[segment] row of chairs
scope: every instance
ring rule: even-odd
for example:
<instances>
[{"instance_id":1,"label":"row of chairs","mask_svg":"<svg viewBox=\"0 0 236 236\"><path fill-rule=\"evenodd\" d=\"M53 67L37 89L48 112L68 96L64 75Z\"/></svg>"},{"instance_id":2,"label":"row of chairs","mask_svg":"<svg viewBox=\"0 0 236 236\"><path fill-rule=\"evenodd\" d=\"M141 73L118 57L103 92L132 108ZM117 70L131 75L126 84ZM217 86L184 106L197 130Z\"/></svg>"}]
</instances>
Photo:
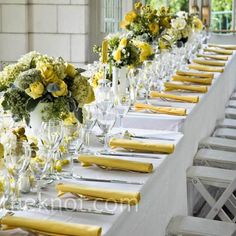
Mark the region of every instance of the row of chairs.
<instances>
[{"instance_id":1,"label":"row of chairs","mask_svg":"<svg viewBox=\"0 0 236 236\"><path fill-rule=\"evenodd\" d=\"M194 160L194 166L189 167L187 170L187 182L191 184L201 197L197 200L196 207L198 216L204 217L204 218L189 216L177 216L172 218L167 228L167 235L190 236L236 236L236 153L236 91L231 97L225 109L225 118L217 123L215 130L211 137L204 138L199 144L199 148Z\"/></svg>"}]
</instances>

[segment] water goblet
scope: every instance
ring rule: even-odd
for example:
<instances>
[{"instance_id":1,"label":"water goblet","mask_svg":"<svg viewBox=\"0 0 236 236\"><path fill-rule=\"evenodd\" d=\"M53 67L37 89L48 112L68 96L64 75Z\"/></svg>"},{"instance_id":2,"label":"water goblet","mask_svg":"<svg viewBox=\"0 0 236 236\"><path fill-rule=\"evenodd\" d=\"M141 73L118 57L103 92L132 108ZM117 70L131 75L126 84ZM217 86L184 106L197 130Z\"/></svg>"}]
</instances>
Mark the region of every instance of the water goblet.
<instances>
[{"instance_id":1,"label":"water goblet","mask_svg":"<svg viewBox=\"0 0 236 236\"><path fill-rule=\"evenodd\" d=\"M12 205L12 209L15 210L19 210L23 209L20 203L19 198L19 190L18 181L20 174L24 173L26 171L29 166L31 155L31 150L30 146L27 142L23 141L17 141L14 143L10 143L5 145L4 148L4 159L5 165L10 175L13 177L14 181L14 189Z\"/></svg>"},{"instance_id":2,"label":"water goblet","mask_svg":"<svg viewBox=\"0 0 236 236\"><path fill-rule=\"evenodd\" d=\"M104 150L107 151L108 149L108 140L109 134L114 125L116 121L117 114L114 108L110 110L105 112L99 110L98 112L97 119L97 123L99 127L103 132L105 134L104 139Z\"/></svg>"}]
</instances>

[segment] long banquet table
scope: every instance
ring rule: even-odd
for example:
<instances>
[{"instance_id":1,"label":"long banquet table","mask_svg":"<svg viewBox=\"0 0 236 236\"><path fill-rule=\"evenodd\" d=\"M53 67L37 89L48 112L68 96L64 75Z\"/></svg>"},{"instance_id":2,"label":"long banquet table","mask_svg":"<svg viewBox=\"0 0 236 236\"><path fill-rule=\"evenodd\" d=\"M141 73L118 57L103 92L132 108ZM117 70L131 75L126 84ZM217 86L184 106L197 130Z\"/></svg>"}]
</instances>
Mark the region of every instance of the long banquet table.
<instances>
[{"instance_id":1,"label":"long banquet table","mask_svg":"<svg viewBox=\"0 0 236 236\"><path fill-rule=\"evenodd\" d=\"M106 204L107 208L114 211L115 215L109 216L71 212L62 212L42 210L31 210L27 212L17 212L16 215L23 215L32 217L62 220L68 222L74 222L102 226L104 236L164 236L166 227L172 216L179 214L187 215L187 198L186 169L192 165L194 156L197 150L199 141L212 133L215 126L216 121L224 116L224 109L228 99L233 92L236 86L236 55L234 54L226 65L224 73L220 74L216 74L213 85L209 89L208 93L201 95L200 102L190 108L188 116L180 119L178 125L173 130L181 130L183 134L170 131L155 131L161 129L168 130L168 116L158 115L150 117L136 116L132 121L133 114L129 114L127 119L124 123L125 127L130 127L133 123L135 128L148 128L154 131L146 130L142 132L153 132L176 137L176 145L175 152L170 155L158 155L159 159L152 158L138 159L141 161L149 161L154 164L155 170L152 174L143 174L117 171L107 172L94 167L88 169L77 166L75 171L84 176L113 178L134 181L142 181L145 185L133 185L113 183L105 183L83 182L83 184L95 186L102 186L114 189L129 190L139 190L141 193L141 200L138 206L128 207L124 205ZM44 192L48 199L57 197L52 184ZM84 207L91 207L92 202L86 201L82 201ZM97 206L104 210L105 203L99 202ZM0 235L7 235L6 232L0 233ZM164 128L161 125L166 124Z\"/></svg>"}]
</instances>

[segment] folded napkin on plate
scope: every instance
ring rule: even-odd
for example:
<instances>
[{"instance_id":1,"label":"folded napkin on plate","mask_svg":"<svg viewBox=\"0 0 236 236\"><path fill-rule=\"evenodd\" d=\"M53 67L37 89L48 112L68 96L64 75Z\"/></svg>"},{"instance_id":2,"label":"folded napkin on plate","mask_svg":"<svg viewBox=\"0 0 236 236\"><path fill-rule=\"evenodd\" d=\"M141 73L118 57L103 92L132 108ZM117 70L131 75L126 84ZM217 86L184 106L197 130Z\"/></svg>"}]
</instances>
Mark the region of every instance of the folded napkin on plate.
<instances>
[{"instance_id":1,"label":"folded napkin on plate","mask_svg":"<svg viewBox=\"0 0 236 236\"><path fill-rule=\"evenodd\" d=\"M153 98L163 98L179 101L183 102L196 103L199 101L199 96L185 96L173 94L167 93L162 93L154 91L151 91L150 93L150 97Z\"/></svg>"},{"instance_id":2,"label":"folded napkin on plate","mask_svg":"<svg viewBox=\"0 0 236 236\"><path fill-rule=\"evenodd\" d=\"M135 161L126 160L115 158L106 157L102 156L86 155L80 155L78 159L84 166L98 165L99 166L105 167L109 169L125 170L132 171L147 173L149 173L153 171L153 167L152 163L139 162Z\"/></svg>"},{"instance_id":3,"label":"folded napkin on plate","mask_svg":"<svg viewBox=\"0 0 236 236\"><path fill-rule=\"evenodd\" d=\"M142 141L118 138L112 138L109 143L109 145L112 149L117 148L123 148L129 150L145 152L152 153L165 153L169 154L174 152L175 147L174 144L162 143L153 142L149 140L150 141Z\"/></svg>"},{"instance_id":4,"label":"folded napkin on plate","mask_svg":"<svg viewBox=\"0 0 236 236\"><path fill-rule=\"evenodd\" d=\"M172 75L172 80L175 81L187 82L200 84L211 85L212 83L212 79L210 78L202 78L196 77L186 76L174 75L173 77Z\"/></svg>"},{"instance_id":5,"label":"folded napkin on plate","mask_svg":"<svg viewBox=\"0 0 236 236\"><path fill-rule=\"evenodd\" d=\"M3 229L14 228L20 228L28 230L36 231L41 233L48 234L62 235L69 236L100 236L103 228L96 226L71 223L66 223L59 221L54 221L46 219L35 219L23 217L19 217L8 214L7 215L1 218L1 224Z\"/></svg>"},{"instance_id":6,"label":"folded napkin on plate","mask_svg":"<svg viewBox=\"0 0 236 236\"><path fill-rule=\"evenodd\" d=\"M220 73L224 72L224 68L220 67L205 66L203 65L191 64L187 66L189 67L187 68L201 71L214 72L220 72Z\"/></svg>"},{"instance_id":7,"label":"folded napkin on plate","mask_svg":"<svg viewBox=\"0 0 236 236\"><path fill-rule=\"evenodd\" d=\"M206 93L208 91L208 87L207 86L191 85L186 85L174 83L166 82L164 83L165 89L166 91L179 90L185 90L193 92Z\"/></svg>"},{"instance_id":8,"label":"folded napkin on plate","mask_svg":"<svg viewBox=\"0 0 236 236\"><path fill-rule=\"evenodd\" d=\"M220 55L206 54L197 54L197 57L209 58L212 59L226 61L228 60L228 56Z\"/></svg>"},{"instance_id":9,"label":"folded napkin on plate","mask_svg":"<svg viewBox=\"0 0 236 236\"><path fill-rule=\"evenodd\" d=\"M236 45L228 45L214 44L208 44L209 47L215 47L222 48L228 50L236 50Z\"/></svg>"},{"instance_id":10,"label":"folded napkin on plate","mask_svg":"<svg viewBox=\"0 0 236 236\"><path fill-rule=\"evenodd\" d=\"M77 184L64 184L60 183L56 185L56 188L58 192L58 196L62 196L66 193L71 193L76 195L77 196L81 197L85 197L89 199L94 199L102 201L112 202L125 203L131 205L137 205L140 200L140 193L136 192L120 191L112 189L100 188L91 187Z\"/></svg>"},{"instance_id":11,"label":"folded napkin on plate","mask_svg":"<svg viewBox=\"0 0 236 236\"><path fill-rule=\"evenodd\" d=\"M193 76L203 78L212 78L213 80L214 76L214 73L199 72L191 71L176 71L177 76L178 75L187 76Z\"/></svg>"},{"instance_id":12,"label":"folded napkin on plate","mask_svg":"<svg viewBox=\"0 0 236 236\"><path fill-rule=\"evenodd\" d=\"M228 50L213 48L204 48L204 51L207 52L213 52L218 54L231 55L233 54L233 51L232 50Z\"/></svg>"},{"instance_id":13,"label":"folded napkin on plate","mask_svg":"<svg viewBox=\"0 0 236 236\"><path fill-rule=\"evenodd\" d=\"M134 107L136 111L143 110L149 110L153 112L158 113L172 115L182 116L186 116L186 110L185 108L181 108L165 107L155 106L147 104L140 103L136 103L135 105L134 103Z\"/></svg>"},{"instance_id":14,"label":"folded napkin on plate","mask_svg":"<svg viewBox=\"0 0 236 236\"><path fill-rule=\"evenodd\" d=\"M203 65L216 66L220 66L224 67L225 66L225 62L214 60L208 60L196 59L191 60L195 63Z\"/></svg>"}]
</instances>

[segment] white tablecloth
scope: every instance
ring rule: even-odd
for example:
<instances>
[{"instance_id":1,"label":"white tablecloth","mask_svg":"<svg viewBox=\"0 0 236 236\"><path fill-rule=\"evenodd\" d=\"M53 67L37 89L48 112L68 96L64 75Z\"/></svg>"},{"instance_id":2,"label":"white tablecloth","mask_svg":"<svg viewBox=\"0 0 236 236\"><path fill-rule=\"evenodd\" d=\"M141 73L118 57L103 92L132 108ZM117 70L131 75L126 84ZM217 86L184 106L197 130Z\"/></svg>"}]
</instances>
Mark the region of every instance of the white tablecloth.
<instances>
[{"instance_id":1,"label":"white tablecloth","mask_svg":"<svg viewBox=\"0 0 236 236\"><path fill-rule=\"evenodd\" d=\"M60 213L52 211L41 211L19 212L15 214L52 219L57 219L66 221L98 225L103 227L103 235L108 236L141 236L145 235L150 236L164 236L166 227L171 217L178 214L187 215L187 205L186 170L193 162L193 158L197 150L198 142L203 138L211 134L215 126L216 121L224 116L224 109L226 104L236 85L236 56L234 55L228 64L223 74L217 76L208 93L203 95L199 103L191 108L191 111L184 121L182 120L181 130L183 130L184 136L181 140L181 134L170 134L170 136L178 135L176 150L173 154L168 156L162 155L161 159L151 159L147 158L138 160L151 161L155 167L154 173L150 174L139 174L135 173L114 171L108 172L96 168L84 169L80 167L76 170L80 175L97 176L111 178L118 178L145 182L144 186L134 185L95 183L83 182L83 184L89 185L102 186L116 189L141 191L141 200L138 208L133 207L128 211L126 206L115 208L116 215L110 216L75 213ZM154 129L160 129L163 122L158 124L158 119L153 118L147 120L145 116L136 123L142 125L142 127ZM51 185L47 192L48 196L56 197L56 194ZM170 120L175 120L175 117L170 119L165 117L167 126L173 124ZM83 201L84 207L91 206L92 203ZM104 209L104 203L99 203L98 206ZM107 206L112 210L114 203ZM134 119L131 117L130 122L134 123ZM144 133L151 131L142 131Z\"/></svg>"}]
</instances>

